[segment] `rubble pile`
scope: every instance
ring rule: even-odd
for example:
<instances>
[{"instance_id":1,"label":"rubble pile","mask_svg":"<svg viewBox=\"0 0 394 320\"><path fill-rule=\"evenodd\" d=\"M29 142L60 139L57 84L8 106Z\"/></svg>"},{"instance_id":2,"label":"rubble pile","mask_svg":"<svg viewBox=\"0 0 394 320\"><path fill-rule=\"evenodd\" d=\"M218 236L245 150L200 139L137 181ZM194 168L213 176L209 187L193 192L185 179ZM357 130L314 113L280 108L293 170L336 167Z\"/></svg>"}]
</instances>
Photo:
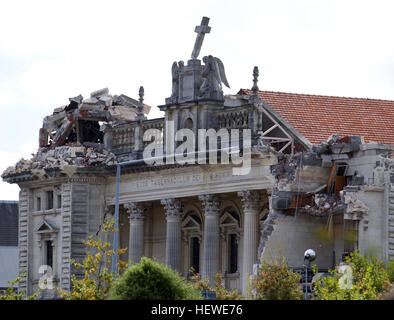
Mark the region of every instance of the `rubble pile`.
<instances>
[{"instance_id":1,"label":"rubble pile","mask_svg":"<svg viewBox=\"0 0 394 320\"><path fill-rule=\"evenodd\" d=\"M47 169L60 169L65 174L70 176L75 172L77 168L90 166L113 165L117 163L115 155L105 149L95 146L61 146L53 149L49 148L40 148L36 154L29 160L22 159L17 162L15 166L8 167L2 174L2 178L23 173L30 173L34 176L39 177L44 177Z\"/></svg>"},{"instance_id":2,"label":"rubble pile","mask_svg":"<svg viewBox=\"0 0 394 320\"><path fill-rule=\"evenodd\" d=\"M344 204L343 200L335 194L315 194L312 198L313 204L312 206L308 205L304 206L302 209L306 212L313 216L323 216L343 208Z\"/></svg>"},{"instance_id":3,"label":"rubble pile","mask_svg":"<svg viewBox=\"0 0 394 320\"><path fill-rule=\"evenodd\" d=\"M69 98L70 104L54 109L53 114L44 118L43 125L39 132L39 144L40 148L50 146L59 146L64 145L70 142L88 142L99 143L103 141L103 136L100 127L100 122L105 122L113 124L118 124L130 122L136 120L138 113L139 101L122 94L113 96L109 94L108 87L91 93L89 98L84 100L82 94L75 97ZM142 109L143 113L148 114L151 107L142 103Z\"/></svg>"},{"instance_id":4,"label":"rubble pile","mask_svg":"<svg viewBox=\"0 0 394 320\"><path fill-rule=\"evenodd\" d=\"M76 172L77 168L96 166L105 166L117 164L116 155L103 148L103 140L102 123L116 125L133 121L138 117L140 112L148 114L151 107L142 103L141 92L139 101L124 95L110 95L108 87L91 93L89 99L83 99L82 95L69 98L70 104L61 107L55 108L52 115L46 116L43 121L43 125L39 132L39 151L29 160L21 158L15 166L9 167L0 176L5 179L14 175L25 173L39 178L45 177L50 170L59 169L61 173L70 176Z\"/></svg>"}]
</instances>

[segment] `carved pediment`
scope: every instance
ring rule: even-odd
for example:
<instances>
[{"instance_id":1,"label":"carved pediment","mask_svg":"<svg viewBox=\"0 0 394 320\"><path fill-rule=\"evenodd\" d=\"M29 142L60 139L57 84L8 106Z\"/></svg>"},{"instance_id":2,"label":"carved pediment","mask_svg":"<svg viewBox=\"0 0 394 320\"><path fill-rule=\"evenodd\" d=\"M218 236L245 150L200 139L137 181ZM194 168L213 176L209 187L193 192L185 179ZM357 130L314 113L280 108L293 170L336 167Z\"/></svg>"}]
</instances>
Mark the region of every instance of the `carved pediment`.
<instances>
[{"instance_id":1,"label":"carved pediment","mask_svg":"<svg viewBox=\"0 0 394 320\"><path fill-rule=\"evenodd\" d=\"M196 220L198 219L192 218L194 217L190 215L186 217L182 223L182 229L186 230L197 229L199 230L200 228L200 223Z\"/></svg>"},{"instance_id":2,"label":"carved pediment","mask_svg":"<svg viewBox=\"0 0 394 320\"><path fill-rule=\"evenodd\" d=\"M42 220L37 226L35 230L38 233L53 233L58 231L58 229L51 225L48 221L43 218Z\"/></svg>"},{"instance_id":3,"label":"carved pediment","mask_svg":"<svg viewBox=\"0 0 394 320\"><path fill-rule=\"evenodd\" d=\"M220 225L223 226L239 226L239 222L230 212L226 211L227 212L224 212L220 218Z\"/></svg>"}]
</instances>

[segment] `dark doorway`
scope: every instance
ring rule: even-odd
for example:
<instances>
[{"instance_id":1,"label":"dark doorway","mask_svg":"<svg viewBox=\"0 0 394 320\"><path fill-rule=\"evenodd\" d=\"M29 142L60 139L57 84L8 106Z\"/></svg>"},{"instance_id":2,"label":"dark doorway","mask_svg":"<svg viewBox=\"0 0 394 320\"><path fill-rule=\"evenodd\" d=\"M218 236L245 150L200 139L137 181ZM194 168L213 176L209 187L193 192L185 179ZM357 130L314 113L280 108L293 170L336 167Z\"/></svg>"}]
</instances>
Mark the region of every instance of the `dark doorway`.
<instances>
[{"instance_id":1,"label":"dark doorway","mask_svg":"<svg viewBox=\"0 0 394 320\"><path fill-rule=\"evenodd\" d=\"M53 250L52 241L46 241L46 264L53 268Z\"/></svg>"}]
</instances>

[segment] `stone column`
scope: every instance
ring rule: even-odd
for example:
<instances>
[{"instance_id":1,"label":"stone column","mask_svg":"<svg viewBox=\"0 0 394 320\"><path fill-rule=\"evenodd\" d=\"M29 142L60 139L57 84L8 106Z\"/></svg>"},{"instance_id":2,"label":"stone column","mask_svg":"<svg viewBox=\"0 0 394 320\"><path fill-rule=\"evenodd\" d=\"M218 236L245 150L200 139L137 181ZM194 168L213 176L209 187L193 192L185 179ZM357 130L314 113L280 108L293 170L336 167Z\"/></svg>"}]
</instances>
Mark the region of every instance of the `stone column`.
<instances>
[{"instance_id":1,"label":"stone column","mask_svg":"<svg viewBox=\"0 0 394 320\"><path fill-rule=\"evenodd\" d=\"M129 244L129 260L138 263L144 254L144 223L145 217L143 213L143 208L141 204L136 202L127 202L124 206L129 214L130 229Z\"/></svg>"},{"instance_id":2,"label":"stone column","mask_svg":"<svg viewBox=\"0 0 394 320\"><path fill-rule=\"evenodd\" d=\"M244 221L243 255L242 272L242 291L244 294L247 292L248 280L250 275L253 274L253 266L257 261L258 242L259 230L259 219L260 202L261 198L259 193L256 191L242 191L237 193L241 199L243 207Z\"/></svg>"},{"instance_id":3,"label":"stone column","mask_svg":"<svg viewBox=\"0 0 394 320\"><path fill-rule=\"evenodd\" d=\"M214 280L214 276L219 270L219 215L220 201L218 197L211 195L203 195L199 197L199 201L200 200L204 209L204 215L205 219L204 228L204 253L203 270L202 275L204 280L208 277L211 285L213 285Z\"/></svg>"},{"instance_id":4,"label":"stone column","mask_svg":"<svg viewBox=\"0 0 394 320\"><path fill-rule=\"evenodd\" d=\"M182 205L181 201L174 199L165 199L160 202L164 206L166 213L166 219L167 223L166 232L166 258L165 263L173 269L181 273L181 221L183 212L182 211Z\"/></svg>"}]
</instances>

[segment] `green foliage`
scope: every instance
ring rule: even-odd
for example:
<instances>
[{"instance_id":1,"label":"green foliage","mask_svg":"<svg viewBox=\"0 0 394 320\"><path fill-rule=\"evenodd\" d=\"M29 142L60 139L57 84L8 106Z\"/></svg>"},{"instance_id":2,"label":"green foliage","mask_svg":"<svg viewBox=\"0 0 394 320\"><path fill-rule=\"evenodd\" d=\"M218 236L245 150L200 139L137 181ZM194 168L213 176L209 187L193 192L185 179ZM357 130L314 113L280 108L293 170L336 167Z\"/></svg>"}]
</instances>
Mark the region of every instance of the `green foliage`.
<instances>
[{"instance_id":1,"label":"green foliage","mask_svg":"<svg viewBox=\"0 0 394 320\"><path fill-rule=\"evenodd\" d=\"M389 281L392 283L394 283L394 260L391 260L388 264L386 270L387 268L388 278L389 276Z\"/></svg>"},{"instance_id":2,"label":"green foliage","mask_svg":"<svg viewBox=\"0 0 394 320\"><path fill-rule=\"evenodd\" d=\"M250 299L263 300L300 300L304 297L299 283L301 276L290 269L288 269L285 258L281 257L276 259L270 264L266 260L262 260L262 262L258 269L258 273L249 283L248 290Z\"/></svg>"},{"instance_id":3,"label":"green foliage","mask_svg":"<svg viewBox=\"0 0 394 320\"><path fill-rule=\"evenodd\" d=\"M166 266L151 259L143 257L139 263L132 264L115 283L110 296L111 299L122 300L175 300L198 299L202 299L201 293L199 292L176 272Z\"/></svg>"},{"instance_id":4,"label":"green foliage","mask_svg":"<svg viewBox=\"0 0 394 320\"><path fill-rule=\"evenodd\" d=\"M111 289L117 275L110 272L112 257L115 253L111 248L111 244L108 242L104 242L99 239L95 240L90 236L88 241L84 242L93 252L89 251L87 256L82 263L79 263L74 260L71 261L76 268L84 270L84 277L81 279L77 279L74 273L71 278L72 282L72 288L69 292L67 291L59 290L60 295L67 300L102 300L108 298ZM104 221L102 228L102 233L115 232L114 221ZM118 249L116 254L118 255L118 269L120 273L126 266L126 263L120 260L119 257L127 249Z\"/></svg>"},{"instance_id":5,"label":"green foliage","mask_svg":"<svg viewBox=\"0 0 394 320\"><path fill-rule=\"evenodd\" d=\"M244 297L236 290L226 290L223 286L223 278L221 273L215 274L214 281L214 285L215 286L211 287L208 279L204 281L199 274L195 273L192 267L191 271L192 275L192 280L193 280L192 284L196 289L200 291L205 290L214 291L216 294L216 300L239 300Z\"/></svg>"},{"instance_id":6,"label":"green foliage","mask_svg":"<svg viewBox=\"0 0 394 320\"><path fill-rule=\"evenodd\" d=\"M389 290L390 285L388 275L383 263L376 258L365 255L360 255L358 251L356 251L346 258L346 264L351 267L352 272L351 277L352 279L351 286L341 286L341 278L342 276L337 269L330 271L333 276L320 279L317 280L315 286L315 295L317 299L328 300L371 300L380 299L382 295ZM317 269L315 266L315 273L317 273Z\"/></svg>"},{"instance_id":7,"label":"green foliage","mask_svg":"<svg viewBox=\"0 0 394 320\"><path fill-rule=\"evenodd\" d=\"M22 291L18 293L15 289L16 286L26 274L25 270L23 270L20 275L15 280L9 281L8 280L9 285L6 289L4 293L0 293L0 300L35 300L41 291L42 290L39 290L32 295L30 296L24 297L25 292L23 291Z\"/></svg>"}]
</instances>

